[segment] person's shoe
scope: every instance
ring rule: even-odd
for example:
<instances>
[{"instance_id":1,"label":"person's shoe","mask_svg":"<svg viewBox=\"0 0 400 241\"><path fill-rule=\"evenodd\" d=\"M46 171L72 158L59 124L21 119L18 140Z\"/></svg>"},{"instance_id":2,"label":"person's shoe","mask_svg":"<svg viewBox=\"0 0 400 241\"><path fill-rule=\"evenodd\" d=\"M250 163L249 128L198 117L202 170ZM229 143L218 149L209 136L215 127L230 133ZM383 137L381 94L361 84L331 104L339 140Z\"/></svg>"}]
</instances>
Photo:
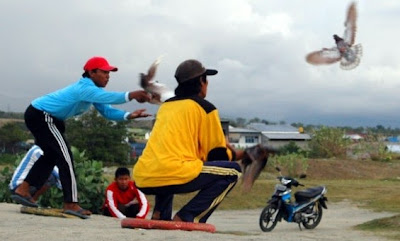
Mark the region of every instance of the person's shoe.
<instances>
[{"instance_id":1,"label":"person's shoe","mask_svg":"<svg viewBox=\"0 0 400 241\"><path fill-rule=\"evenodd\" d=\"M34 207L36 208L40 206L34 201L34 199L30 196L23 196L19 194L15 193L12 196L11 194L11 198L16 202L23 205L23 206Z\"/></svg>"},{"instance_id":2,"label":"person's shoe","mask_svg":"<svg viewBox=\"0 0 400 241\"><path fill-rule=\"evenodd\" d=\"M80 209L76 211L72 210L64 210L63 213L79 217L83 219L87 219L91 217L90 216L85 214L86 213L91 211L87 210L86 210L82 208L80 208Z\"/></svg>"},{"instance_id":3,"label":"person's shoe","mask_svg":"<svg viewBox=\"0 0 400 241\"><path fill-rule=\"evenodd\" d=\"M92 214L91 211L84 209L81 207L80 207L78 203L64 203L63 208L64 212L66 211L73 212L77 212L84 215L89 216Z\"/></svg>"}]
</instances>

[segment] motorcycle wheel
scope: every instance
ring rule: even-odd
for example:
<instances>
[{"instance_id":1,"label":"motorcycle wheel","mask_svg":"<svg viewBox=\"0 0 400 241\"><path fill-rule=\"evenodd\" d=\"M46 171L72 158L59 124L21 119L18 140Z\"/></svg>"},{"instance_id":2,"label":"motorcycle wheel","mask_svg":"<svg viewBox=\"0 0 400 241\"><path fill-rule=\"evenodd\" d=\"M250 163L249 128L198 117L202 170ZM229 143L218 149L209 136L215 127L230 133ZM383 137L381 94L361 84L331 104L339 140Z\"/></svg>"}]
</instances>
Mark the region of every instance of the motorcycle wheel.
<instances>
[{"instance_id":1,"label":"motorcycle wheel","mask_svg":"<svg viewBox=\"0 0 400 241\"><path fill-rule=\"evenodd\" d=\"M313 207L313 216L311 217L307 217L307 220L302 221L303 226L307 229L313 229L318 226L322 218L323 210L321 204L318 202L316 202Z\"/></svg>"},{"instance_id":2,"label":"motorcycle wheel","mask_svg":"<svg viewBox=\"0 0 400 241\"><path fill-rule=\"evenodd\" d=\"M275 205L267 205L262 211L259 219L259 223L260 227L263 232L269 232L273 230L276 225L278 221L278 211Z\"/></svg>"}]
</instances>

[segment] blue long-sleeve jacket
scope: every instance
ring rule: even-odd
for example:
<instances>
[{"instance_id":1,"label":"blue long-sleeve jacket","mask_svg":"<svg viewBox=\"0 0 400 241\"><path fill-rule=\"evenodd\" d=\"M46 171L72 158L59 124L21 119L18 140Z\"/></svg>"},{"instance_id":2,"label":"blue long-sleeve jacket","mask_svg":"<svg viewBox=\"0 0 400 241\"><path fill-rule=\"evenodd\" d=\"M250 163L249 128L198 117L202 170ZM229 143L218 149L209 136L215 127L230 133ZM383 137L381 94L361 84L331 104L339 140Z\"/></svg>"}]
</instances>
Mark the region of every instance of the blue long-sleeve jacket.
<instances>
[{"instance_id":1,"label":"blue long-sleeve jacket","mask_svg":"<svg viewBox=\"0 0 400 241\"><path fill-rule=\"evenodd\" d=\"M38 98L32 101L32 106L39 110L45 111L46 112L60 120L64 120L70 117L81 114L88 110L92 104L105 118L112 120L126 120L130 113L112 107L111 104L122 104L129 101L129 92L111 92L97 86L95 84L90 78L81 78L80 80L64 88Z\"/></svg>"}]
</instances>

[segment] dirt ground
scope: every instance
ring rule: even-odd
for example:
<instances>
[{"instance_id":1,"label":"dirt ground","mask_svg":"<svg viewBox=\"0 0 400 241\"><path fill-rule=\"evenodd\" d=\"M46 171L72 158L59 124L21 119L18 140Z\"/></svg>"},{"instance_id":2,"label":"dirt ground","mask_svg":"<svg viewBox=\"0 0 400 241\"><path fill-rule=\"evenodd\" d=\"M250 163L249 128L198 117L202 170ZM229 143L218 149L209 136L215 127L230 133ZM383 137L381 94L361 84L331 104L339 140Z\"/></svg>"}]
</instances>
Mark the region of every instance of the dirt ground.
<instances>
[{"instance_id":1,"label":"dirt ground","mask_svg":"<svg viewBox=\"0 0 400 241\"><path fill-rule=\"evenodd\" d=\"M261 210L254 210L216 211L207 222L216 226L216 233L210 233L195 231L153 230L121 228L120 220L113 218L96 215L92 215L90 219L47 217L20 213L20 205L4 203L0 203L0 240L7 241L70 240L85 240L89 241L116 240L174 240L183 241L189 240L193 241L198 240L257 240L297 241L334 240L354 241L359 240L368 241L387 240L370 233L354 230L353 226L370 220L395 215L387 212L378 213L359 208L354 204L346 202L328 203L328 210L324 210L322 221L316 229L300 231L297 224L284 222L278 223L276 227L272 232L266 233L262 232L258 224L258 220Z\"/></svg>"}]
</instances>

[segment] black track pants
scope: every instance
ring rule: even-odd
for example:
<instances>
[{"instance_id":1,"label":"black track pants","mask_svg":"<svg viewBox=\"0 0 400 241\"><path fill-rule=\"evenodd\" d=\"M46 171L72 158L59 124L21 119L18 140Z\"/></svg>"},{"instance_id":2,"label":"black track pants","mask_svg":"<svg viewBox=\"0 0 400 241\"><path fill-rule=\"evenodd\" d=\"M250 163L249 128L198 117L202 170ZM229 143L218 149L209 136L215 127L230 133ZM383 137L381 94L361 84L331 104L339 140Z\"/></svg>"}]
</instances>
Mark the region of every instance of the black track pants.
<instances>
[{"instance_id":1,"label":"black track pants","mask_svg":"<svg viewBox=\"0 0 400 241\"><path fill-rule=\"evenodd\" d=\"M74 169L73 157L68 144L64 136L65 127L64 122L53 117L47 113L36 109L30 105L25 112L25 123L35 138L36 143L43 151L45 154L38 159L25 179L31 186L42 186L46 181L55 165L59 168L59 173L64 195L64 202L78 202L77 186Z\"/></svg>"}]
</instances>

